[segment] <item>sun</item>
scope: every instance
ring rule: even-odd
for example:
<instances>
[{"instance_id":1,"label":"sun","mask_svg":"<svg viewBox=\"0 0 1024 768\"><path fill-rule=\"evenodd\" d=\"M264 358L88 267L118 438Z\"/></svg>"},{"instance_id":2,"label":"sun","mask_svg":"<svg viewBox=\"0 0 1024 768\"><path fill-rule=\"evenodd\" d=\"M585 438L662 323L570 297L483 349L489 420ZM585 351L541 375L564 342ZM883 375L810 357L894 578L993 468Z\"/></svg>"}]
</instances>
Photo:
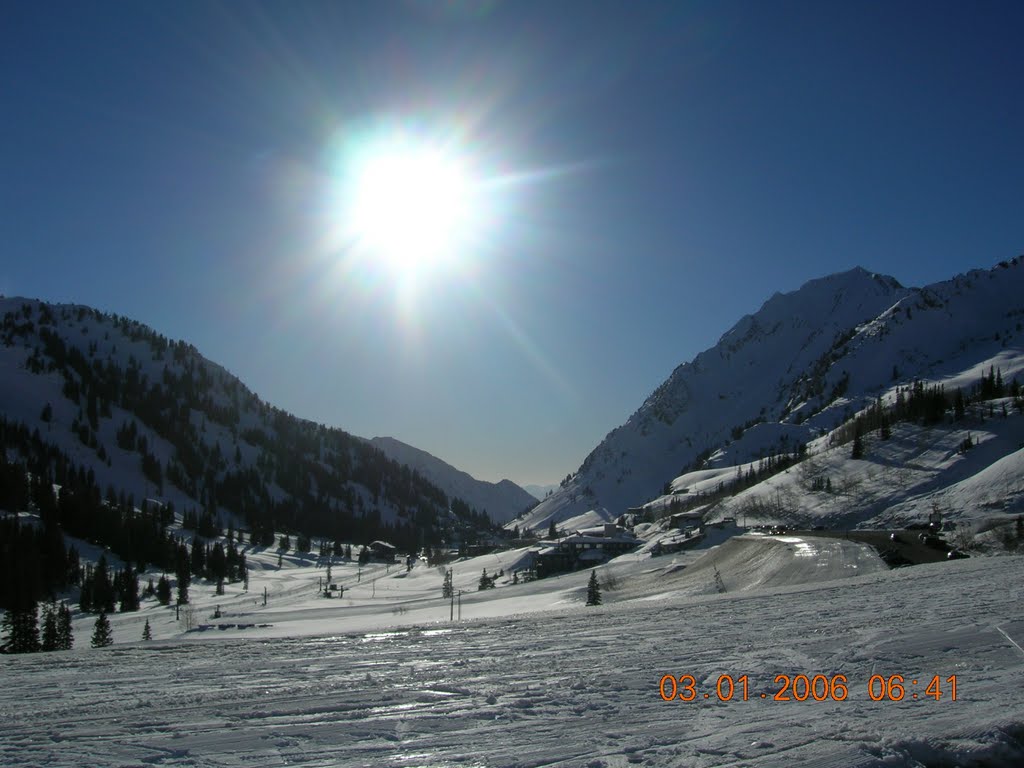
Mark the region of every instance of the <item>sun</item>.
<instances>
[{"instance_id":1,"label":"sun","mask_svg":"<svg viewBox=\"0 0 1024 768\"><path fill-rule=\"evenodd\" d=\"M366 148L359 154L348 180L348 230L361 252L399 275L409 276L431 271L456 258L468 239L473 223L473 181L467 160L449 148L402 137L393 137Z\"/></svg>"}]
</instances>

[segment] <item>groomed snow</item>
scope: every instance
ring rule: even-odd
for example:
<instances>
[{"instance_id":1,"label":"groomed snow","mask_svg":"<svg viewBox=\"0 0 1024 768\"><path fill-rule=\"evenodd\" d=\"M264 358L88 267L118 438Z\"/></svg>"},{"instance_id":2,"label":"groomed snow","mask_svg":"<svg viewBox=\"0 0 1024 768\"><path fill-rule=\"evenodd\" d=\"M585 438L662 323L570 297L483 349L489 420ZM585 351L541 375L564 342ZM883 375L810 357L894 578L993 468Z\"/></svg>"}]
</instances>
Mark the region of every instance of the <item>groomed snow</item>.
<instances>
[{"instance_id":1,"label":"groomed snow","mask_svg":"<svg viewBox=\"0 0 1024 768\"><path fill-rule=\"evenodd\" d=\"M463 595L463 621L447 622L447 603L439 599L440 571L420 565L408 574L378 566L365 569L341 601L312 597L320 569L286 557L279 571L268 555L252 554L266 569L254 570L250 593L226 595L229 628L182 634L179 625L161 623L157 641L120 643L136 634L141 621L174 613L148 603L139 614L114 616L119 645L103 650L88 649L84 623L76 623L76 651L0 658L0 764L7 766L509 766L816 766L1021 765L1024 760L1024 617L1021 612L1023 558L994 556L869 574L872 553L843 541L830 553L806 555L818 540L743 537L708 551L659 558L625 556L597 572L617 574L618 588L605 591L605 606L583 607L586 573ZM846 675L850 693L845 701L774 701L778 675ZM469 590L482 567L512 571L517 553L501 553L455 565L456 587ZM873 702L867 694L872 674L905 676L907 699ZM658 692L664 674L695 676L698 700L664 702ZM723 675L749 675L749 700L717 701L715 683ZM934 677L957 676L957 700L927 698L922 688ZM750 562L776 576L771 586L753 582ZM265 585L272 596L267 608L250 605ZM193 593L204 612L214 599L196 585ZM356 566L335 566L335 574L348 584ZM716 592L712 561L728 592ZM239 621L273 626L238 630Z\"/></svg>"}]
</instances>

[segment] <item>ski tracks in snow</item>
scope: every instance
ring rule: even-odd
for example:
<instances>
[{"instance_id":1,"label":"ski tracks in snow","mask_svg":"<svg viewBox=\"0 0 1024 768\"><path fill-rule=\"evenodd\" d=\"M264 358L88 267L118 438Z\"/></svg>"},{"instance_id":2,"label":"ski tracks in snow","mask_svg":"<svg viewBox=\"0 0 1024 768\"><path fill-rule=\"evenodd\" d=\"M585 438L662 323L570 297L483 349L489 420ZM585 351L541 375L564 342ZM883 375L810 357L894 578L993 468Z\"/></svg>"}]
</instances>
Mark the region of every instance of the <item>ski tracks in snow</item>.
<instances>
[{"instance_id":1,"label":"ski tracks in snow","mask_svg":"<svg viewBox=\"0 0 1024 768\"><path fill-rule=\"evenodd\" d=\"M909 766L926 761L1010 766L1019 764L1024 705L1024 656L1007 638L1021 637L1019 605L1013 597L1024 559L1000 558L924 566L802 588L604 606L496 620L415 627L378 633L273 639L207 639L0 658L0 764L7 766L209 766L227 768L274 765L418 768L452 766L574 766L614 768L637 765L707 768L711 766ZM923 680L958 675L958 699L870 700L867 685L872 674ZM845 701L776 701L777 675L837 676L846 675L850 694ZM662 675L694 676L695 701L663 701L658 690ZM748 700L718 701L716 685L723 675L749 676Z\"/></svg>"}]
</instances>

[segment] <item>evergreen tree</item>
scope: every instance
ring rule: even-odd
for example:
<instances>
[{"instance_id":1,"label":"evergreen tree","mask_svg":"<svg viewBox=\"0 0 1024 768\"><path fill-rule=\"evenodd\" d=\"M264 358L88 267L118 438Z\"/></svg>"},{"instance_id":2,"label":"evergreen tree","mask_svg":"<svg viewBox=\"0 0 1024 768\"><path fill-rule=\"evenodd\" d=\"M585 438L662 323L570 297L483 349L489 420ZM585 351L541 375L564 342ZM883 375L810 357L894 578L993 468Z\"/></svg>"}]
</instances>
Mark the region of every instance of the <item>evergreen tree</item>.
<instances>
[{"instance_id":1,"label":"evergreen tree","mask_svg":"<svg viewBox=\"0 0 1024 768\"><path fill-rule=\"evenodd\" d=\"M62 602L58 610L57 631L57 650L71 650L73 646L73 637L71 612L66 603Z\"/></svg>"},{"instance_id":2,"label":"evergreen tree","mask_svg":"<svg viewBox=\"0 0 1024 768\"><path fill-rule=\"evenodd\" d=\"M205 549L198 536L193 539L190 560L190 567L192 575L197 577L201 577L206 565L206 554Z\"/></svg>"},{"instance_id":3,"label":"evergreen tree","mask_svg":"<svg viewBox=\"0 0 1024 768\"><path fill-rule=\"evenodd\" d=\"M170 602L172 592L170 583L166 576L167 575L161 575L156 588L156 596L161 605L168 605Z\"/></svg>"},{"instance_id":4,"label":"evergreen tree","mask_svg":"<svg viewBox=\"0 0 1024 768\"><path fill-rule=\"evenodd\" d=\"M91 566L87 565L84 570L84 573L81 580L81 587L79 595L79 609L85 613L91 612L92 608L93 578Z\"/></svg>"},{"instance_id":5,"label":"evergreen tree","mask_svg":"<svg viewBox=\"0 0 1024 768\"><path fill-rule=\"evenodd\" d=\"M557 530L555 522L553 518L550 522L548 530L548 539L551 540L558 539Z\"/></svg>"},{"instance_id":6,"label":"evergreen tree","mask_svg":"<svg viewBox=\"0 0 1024 768\"><path fill-rule=\"evenodd\" d=\"M478 584L478 590L481 591L493 588L494 586L494 582L492 577L488 576L486 568L484 568Z\"/></svg>"},{"instance_id":7,"label":"evergreen tree","mask_svg":"<svg viewBox=\"0 0 1024 768\"><path fill-rule=\"evenodd\" d=\"M106 616L105 612L101 612L94 625L94 629L90 645L94 648L100 648L109 646L113 644L111 628L109 621Z\"/></svg>"},{"instance_id":8,"label":"evergreen tree","mask_svg":"<svg viewBox=\"0 0 1024 768\"><path fill-rule=\"evenodd\" d=\"M93 574L92 591L92 608L101 612L113 612L115 607L115 591L114 586L109 576L109 571L106 556L102 553Z\"/></svg>"},{"instance_id":9,"label":"evergreen tree","mask_svg":"<svg viewBox=\"0 0 1024 768\"><path fill-rule=\"evenodd\" d=\"M442 589L442 597L449 600L453 594L452 571L449 569L446 570Z\"/></svg>"},{"instance_id":10,"label":"evergreen tree","mask_svg":"<svg viewBox=\"0 0 1024 768\"><path fill-rule=\"evenodd\" d=\"M138 575L129 564L126 569L118 574L118 582L120 598L120 611L125 612L138 610L140 605L138 587Z\"/></svg>"},{"instance_id":11,"label":"evergreen tree","mask_svg":"<svg viewBox=\"0 0 1024 768\"><path fill-rule=\"evenodd\" d=\"M855 424L855 433L851 455L851 459L861 459L864 455L864 451L861 422L858 420Z\"/></svg>"},{"instance_id":12,"label":"evergreen tree","mask_svg":"<svg viewBox=\"0 0 1024 768\"><path fill-rule=\"evenodd\" d=\"M52 602L43 605L43 625L41 647L42 651L50 651L57 650L58 646L58 618L56 605Z\"/></svg>"},{"instance_id":13,"label":"evergreen tree","mask_svg":"<svg viewBox=\"0 0 1024 768\"><path fill-rule=\"evenodd\" d=\"M5 645L7 653L32 653L40 650L37 608L33 602L30 607L12 608L6 612L0 625L0 630L5 636Z\"/></svg>"},{"instance_id":14,"label":"evergreen tree","mask_svg":"<svg viewBox=\"0 0 1024 768\"><path fill-rule=\"evenodd\" d=\"M152 640L152 634L149 620L147 618L143 629L142 638L145 642L146 641Z\"/></svg>"},{"instance_id":15,"label":"evergreen tree","mask_svg":"<svg viewBox=\"0 0 1024 768\"><path fill-rule=\"evenodd\" d=\"M596 606L602 603L600 586L597 579L596 570L592 570L587 589L587 593L586 606Z\"/></svg>"},{"instance_id":16,"label":"evergreen tree","mask_svg":"<svg viewBox=\"0 0 1024 768\"><path fill-rule=\"evenodd\" d=\"M189 585L189 581L187 577L183 578L179 578L177 586L177 604L181 605L189 603L189 595L188 591Z\"/></svg>"},{"instance_id":17,"label":"evergreen tree","mask_svg":"<svg viewBox=\"0 0 1024 768\"><path fill-rule=\"evenodd\" d=\"M962 390L958 388L954 396L954 416L955 420L961 420L965 414L966 402Z\"/></svg>"}]
</instances>

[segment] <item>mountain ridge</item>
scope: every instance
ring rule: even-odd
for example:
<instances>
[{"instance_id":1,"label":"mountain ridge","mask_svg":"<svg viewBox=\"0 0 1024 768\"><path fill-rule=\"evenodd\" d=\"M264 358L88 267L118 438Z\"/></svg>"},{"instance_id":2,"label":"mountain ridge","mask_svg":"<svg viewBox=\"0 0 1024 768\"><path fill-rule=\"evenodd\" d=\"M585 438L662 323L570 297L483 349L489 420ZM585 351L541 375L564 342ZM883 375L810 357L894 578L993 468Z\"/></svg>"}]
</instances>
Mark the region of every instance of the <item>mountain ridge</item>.
<instances>
[{"instance_id":1,"label":"mountain ridge","mask_svg":"<svg viewBox=\"0 0 1024 768\"><path fill-rule=\"evenodd\" d=\"M496 483L479 480L427 452L391 437L373 437L368 441L385 454L402 464L412 468L452 496L460 498L482 513L486 512L494 522L503 523L519 515L527 508L536 503L536 499L528 492L510 480L504 479Z\"/></svg>"},{"instance_id":2,"label":"mountain ridge","mask_svg":"<svg viewBox=\"0 0 1024 768\"><path fill-rule=\"evenodd\" d=\"M223 367L203 357L193 345L168 339L142 323L75 304L49 304L39 300L14 297L0 299L0 417L39 436L39 445L52 445L62 458L55 464L52 454L31 456L45 472L63 477L68 464L88 472L89 494L159 499L180 509L204 510L238 526L245 525L266 544L281 530L359 541L387 537L405 549L452 540L471 540L491 523L412 470L393 461L368 442L341 430L295 417L265 402ZM4 433L17 443L3 446L14 456L40 452L15 429Z\"/></svg>"},{"instance_id":3,"label":"mountain ridge","mask_svg":"<svg viewBox=\"0 0 1024 768\"><path fill-rule=\"evenodd\" d=\"M535 529L576 516L590 508L605 507L617 514L657 496L673 478L706 462L716 451L719 462L743 463L767 447L759 440L744 454L744 438L762 424L775 425L778 438L804 443L849 418L896 379L901 380L957 373L948 363L957 351L964 369L974 366L973 356L985 361L1012 339L1019 346L1024 338L1017 320L1024 311L1024 269L1020 257L987 270L976 270L921 288L905 288L897 280L859 267L808 281L797 290L771 295L755 313L744 315L710 347L677 367L620 426L610 431L554 494L514 524ZM1006 372L1014 376L1021 364L1015 355Z\"/></svg>"}]
</instances>

